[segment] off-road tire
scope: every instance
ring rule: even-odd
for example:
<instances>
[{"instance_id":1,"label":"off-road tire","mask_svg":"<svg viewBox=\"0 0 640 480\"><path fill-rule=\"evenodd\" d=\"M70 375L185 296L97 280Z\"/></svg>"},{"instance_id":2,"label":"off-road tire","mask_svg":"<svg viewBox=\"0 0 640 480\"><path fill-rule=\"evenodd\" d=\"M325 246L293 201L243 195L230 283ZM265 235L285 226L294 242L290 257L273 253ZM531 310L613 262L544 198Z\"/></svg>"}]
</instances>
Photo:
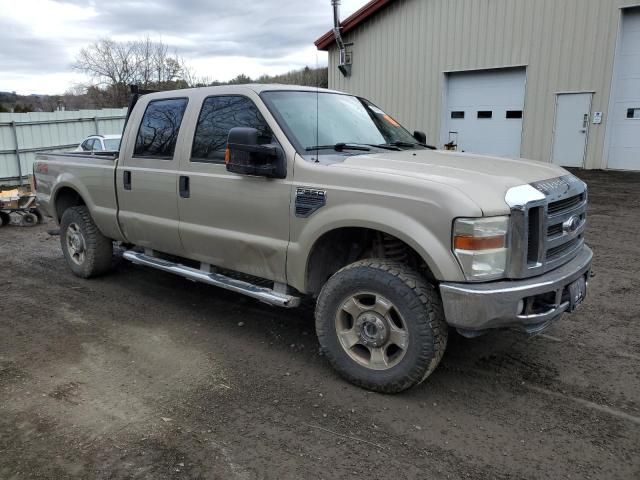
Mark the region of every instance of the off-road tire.
<instances>
[{"instance_id":1,"label":"off-road tire","mask_svg":"<svg viewBox=\"0 0 640 480\"><path fill-rule=\"evenodd\" d=\"M112 240L104 236L99 230L95 224L86 206L78 206L67 209L62 216L60 224L60 237L61 247L67 263L74 274L79 277L84 278L89 278L98 276L106 273L112 268L113 262L113 244ZM82 235L85 245L85 251L84 260L79 264L72 260L67 241L67 234L69 227L73 224L77 225Z\"/></svg>"},{"instance_id":2,"label":"off-road tire","mask_svg":"<svg viewBox=\"0 0 640 480\"><path fill-rule=\"evenodd\" d=\"M402 263L380 259L367 259L346 266L331 277L324 286L318 298L315 315L317 336L324 354L338 373L350 382L363 388L382 393L397 393L422 382L434 371L443 356L447 343L448 329L445 319L441 300L435 288L420 275ZM336 329L336 315L346 298L362 290L374 292L388 299L402 316L409 332L409 343L405 354L398 364L387 370L374 370L361 365L349 356L340 343Z\"/></svg>"},{"instance_id":3,"label":"off-road tire","mask_svg":"<svg viewBox=\"0 0 640 480\"><path fill-rule=\"evenodd\" d=\"M5 226L11 223L11 217L9 213L5 212L0 212L0 227Z\"/></svg>"}]
</instances>

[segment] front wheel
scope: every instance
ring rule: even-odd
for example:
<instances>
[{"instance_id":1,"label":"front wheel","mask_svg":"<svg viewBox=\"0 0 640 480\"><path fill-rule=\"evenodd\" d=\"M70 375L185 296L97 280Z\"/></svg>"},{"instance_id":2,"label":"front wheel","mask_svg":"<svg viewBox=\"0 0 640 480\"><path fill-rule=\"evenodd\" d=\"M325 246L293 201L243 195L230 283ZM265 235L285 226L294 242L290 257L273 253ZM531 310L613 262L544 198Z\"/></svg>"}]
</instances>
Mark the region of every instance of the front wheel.
<instances>
[{"instance_id":1,"label":"front wheel","mask_svg":"<svg viewBox=\"0 0 640 480\"><path fill-rule=\"evenodd\" d=\"M387 393L400 392L423 381L434 371L441 359L446 347L448 331L440 299L435 289L418 274L402 263L373 259L360 261L343 268L331 277L323 288L319 296L316 309L316 327L318 338L324 353L334 368L347 380L366 389Z\"/></svg>"},{"instance_id":2,"label":"front wheel","mask_svg":"<svg viewBox=\"0 0 640 480\"><path fill-rule=\"evenodd\" d=\"M101 233L95 224L86 206L78 206L67 209L64 213L60 223L60 236L61 246L67 263L75 275L84 278L89 278L103 274L111 269L113 262L113 242Z\"/></svg>"}]
</instances>

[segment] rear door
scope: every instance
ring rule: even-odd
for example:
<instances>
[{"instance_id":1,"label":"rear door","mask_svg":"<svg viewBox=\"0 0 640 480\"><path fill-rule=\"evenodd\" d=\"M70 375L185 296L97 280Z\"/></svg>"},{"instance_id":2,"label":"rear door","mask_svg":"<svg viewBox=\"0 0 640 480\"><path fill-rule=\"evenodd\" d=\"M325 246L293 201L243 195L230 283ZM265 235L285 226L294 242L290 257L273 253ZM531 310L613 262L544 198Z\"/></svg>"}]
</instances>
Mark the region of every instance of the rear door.
<instances>
[{"instance_id":1,"label":"rear door","mask_svg":"<svg viewBox=\"0 0 640 480\"><path fill-rule=\"evenodd\" d=\"M180 215L180 233L187 257L228 269L276 281L285 282L286 255L289 238L291 180L248 176L227 172L224 158L229 130L234 127L250 127L258 129L261 144L279 142L264 117L268 114L258 98L250 98L251 92L246 95L233 94L204 97L193 98L192 118L188 122L191 128L192 147L187 155L181 156L179 211Z\"/></svg>"},{"instance_id":2,"label":"rear door","mask_svg":"<svg viewBox=\"0 0 640 480\"><path fill-rule=\"evenodd\" d=\"M180 127L189 100L183 97L161 98L147 101L143 96L130 119L131 125L121 147L122 156L116 175L116 183L119 205L119 221L124 234L129 242L163 252L178 255L183 254L179 231L177 179L178 161L174 153L182 135Z\"/></svg>"}]
</instances>

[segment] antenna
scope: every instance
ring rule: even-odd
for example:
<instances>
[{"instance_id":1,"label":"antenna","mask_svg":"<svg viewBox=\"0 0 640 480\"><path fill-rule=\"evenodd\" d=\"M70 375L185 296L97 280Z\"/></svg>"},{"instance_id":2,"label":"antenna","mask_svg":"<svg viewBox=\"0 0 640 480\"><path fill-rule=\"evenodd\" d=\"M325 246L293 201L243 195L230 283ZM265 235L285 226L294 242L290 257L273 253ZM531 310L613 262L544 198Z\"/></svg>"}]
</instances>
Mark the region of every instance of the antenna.
<instances>
[{"instance_id":1,"label":"antenna","mask_svg":"<svg viewBox=\"0 0 640 480\"><path fill-rule=\"evenodd\" d=\"M316 67L315 72L316 82L316 134L315 145L319 147L319 101L320 76L318 75L319 69L319 61L318 52L316 49ZM316 163L319 163L319 148L317 148L316 151L316 160L315 158Z\"/></svg>"}]
</instances>

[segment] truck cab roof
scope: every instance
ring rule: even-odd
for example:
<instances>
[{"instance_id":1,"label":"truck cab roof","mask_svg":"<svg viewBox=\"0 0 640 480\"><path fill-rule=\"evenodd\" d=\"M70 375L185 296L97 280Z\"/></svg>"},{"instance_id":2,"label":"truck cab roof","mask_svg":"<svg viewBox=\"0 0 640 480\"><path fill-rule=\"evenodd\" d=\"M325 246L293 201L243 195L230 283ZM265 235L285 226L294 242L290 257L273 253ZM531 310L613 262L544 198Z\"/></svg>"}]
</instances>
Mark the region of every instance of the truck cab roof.
<instances>
[{"instance_id":1,"label":"truck cab roof","mask_svg":"<svg viewBox=\"0 0 640 480\"><path fill-rule=\"evenodd\" d=\"M198 93L205 92L213 95L225 93L240 93L250 91L260 94L265 91L305 91L325 93L334 93L338 94L349 95L339 91L324 88L284 84L243 84L239 85L227 85L200 87L178 90L166 91L151 93L144 96L150 99L157 98L165 98L175 96L179 93L179 96L187 96L192 92L197 91Z\"/></svg>"}]
</instances>

